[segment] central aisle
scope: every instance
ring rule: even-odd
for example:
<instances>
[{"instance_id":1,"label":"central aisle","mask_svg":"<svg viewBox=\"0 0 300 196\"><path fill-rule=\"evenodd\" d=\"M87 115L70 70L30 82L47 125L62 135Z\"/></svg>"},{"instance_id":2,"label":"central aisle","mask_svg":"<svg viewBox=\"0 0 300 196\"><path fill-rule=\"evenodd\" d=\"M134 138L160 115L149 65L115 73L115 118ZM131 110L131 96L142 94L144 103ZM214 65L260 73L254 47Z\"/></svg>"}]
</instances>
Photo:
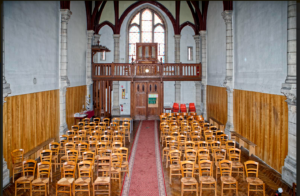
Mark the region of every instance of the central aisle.
<instances>
[{"instance_id":1,"label":"central aisle","mask_svg":"<svg viewBox=\"0 0 300 196\"><path fill-rule=\"evenodd\" d=\"M165 196L166 194L162 168L161 163L161 158L159 148L158 136L157 121L141 121L138 128L130 157L129 163L130 175L126 176L122 192L122 196L128 196L126 195L135 196Z\"/></svg>"}]
</instances>

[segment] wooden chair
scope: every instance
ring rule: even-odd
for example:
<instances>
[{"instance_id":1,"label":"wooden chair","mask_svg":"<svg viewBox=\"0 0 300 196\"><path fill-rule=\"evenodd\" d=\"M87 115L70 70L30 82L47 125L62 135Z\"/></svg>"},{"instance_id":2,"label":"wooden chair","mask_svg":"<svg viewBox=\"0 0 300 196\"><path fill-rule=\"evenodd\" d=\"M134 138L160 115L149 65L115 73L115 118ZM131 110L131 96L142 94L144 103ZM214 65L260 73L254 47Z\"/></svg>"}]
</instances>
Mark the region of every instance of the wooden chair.
<instances>
[{"instance_id":1,"label":"wooden chair","mask_svg":"<svg viewBox=\"0 0 300 196\"><path fill-rule=\"evenodd\" d=\"M207 160L203 160L199 162L199 174L200 192L200 196L202 196L202 193L204 189L210 190L214 190L215 194L215 196L217 196L217 185L216 181L213 177L213 164L211 161ZM208 187L204 186L202 185L209 185ZM211 185L214 185L212 188Z\"/></svg>"},{"instance_id":2,"label":"wooden chair","mask_svg":"<svg viewBox=\"0 0 300 196\"><path fill-rule=\"evenodd\" d=\"M83 121L87 126L90 122L90 118L84 118Z\"/></svg>"},{"instance_id":3,"label":"wooden chair","mask_svg":"<svg viewBox=\"0 0 300 196\"><path fill-rule=\"evenodd\" d=\"M61 135L60 138L60 144L59 151L59 155L63 155L61 156L65 155L65 145L68 141L69 140L67 135Z\"/></svg>"},{"instance_id":4,"label":"wooden chair","mask_svg":"<svg viewBox=\"0 0 300 196\"><path fill-rule=\"evenodd\" d=\"M195 163L194 168L194 175L199 175L198 170L199 169L199 165L197 163L196 165L197 159L197 151L194 149L189 149L187 150L186 150L184 155L185 161L191 161Z\"/></svg>"},{"instance_id":5,"label":"wooden chair","mask_svg":"<svg viewBox=\"0 0 300 196\"><path fill-rule=\"evenodd\" d=\"M42 150L40 153L40 158L41 162L46 162L50 163L50 170L51 178L51 182L53 181L52 176L53 176L52 169L52 150L48 150L50 149L46 150Z\"/></svg>"},{"instance_id":6,"label":"wooden chair","mask_svg":"<svg viewBox=\"0 0 300 196\"><path fill-rule=\"evenodd\" d=\"M30 196L31 194L31 183L34 179L35 174L36 162L35 160L29 159L30 160L23 161L22 164L22 170L23 176L19 178L15 181L15 196L17 196L17 191L22 189L25 190L30 190ZM22 186L17 186L20 185ZM26 186L27 185L29 186Z\"/></svg>"},{"instance_id":7,"label":"wooden chair","mask_svg":"<svg viewBox=\"0 0 300 196\"><path fill-rule=\"evenodd\" d=\"M95 196L96 192L100 192L100 194L106 194L110 196L111 194L111 157L109 156L98 157L96 167L97 177L93 184L93 196Z\"/></svg>"},{"instance_id":8,"label":"wooden chair","mask_svg":"<svg viewBox=\"0 0 300 196\"><path fill-rule=\"evenodd\" d=\"M183 196L184 192L196 192L196 196L198 196L198 183L196 179L194 177L194 167L195 163L191 161L181 161L181 172L182 176L181 181L181 195ZM187 186L187 188L184 187Z\"/></svg>"},{"instance_id":9,"label":"wooden chair","mask_svg":"<svg viewBox=\"0 0 300 196\"><path fill-rule=\"evenodd\" d=\"M83 153L89 150L89 144L85 142L82 142L78 144L78 161L83 161Z\"/></svg>"},{"instance_id":10,"label":"wooden chair","mask_svg":"<svg viewBox=\"0 0 300 196\"><path fill-rule=\"evenodd\" d=\"M83 161L89 161L92 163L91 167L92 165L91 173L91 177L93 182L93 172L95 169L95 153L91 151L87 151L83 153Z\"/></svg>"},{"instance_id":11,"label":"wooden chair","mask_svg":"<svg viewBox=\"0 0 300 196\"><path fill-rule=\"evenodd\" d=\"M166 146L163 148L162 153L162 160L163 162L165 157L166 159L167 162L169 151L170 151L169 142L173 140L175 141L175 137L171 136L166 136L165 139Z\"/></svg>"},{"instance_id":12,"label":"wooden chair","mask_svg":"<svg viewBox=\"0 0 300 196\"><path fill-rule=\"evenodd\" d=\"M89 150L93 152L96 152L97 144L98 140L92 140L90 141L89 142Z\"/></svg>"},{"instance_id":13,"label":"wooden chair","mask_svg":"<svg viewBox=\"0 0 300 196\"><path fill-rule=\"evenodd\" d=\"M177 150L172 150L169 152L170 166L169 183L172 184L172 176L182 176L181 171L181 167L180 163L181 157L181 151Z\"/></svg>"},{"instance_id":14,"label":"wooden chair","mask_svg":"<svg viewBox=\"0 0 300 196\"><path fill-rule=\"evenodd\" d=\"M78 132L78 136L82 137L82 141L87 141L87 135L86 130L79 130Z\"/></svg>"},{"instance_id":15,"label":"wooden chair","mask_svg":"<svg viewBox=\"0 0 300 196\"><path fill-rule=\"evenodd\" d=\"M90 196L91 175L92 171L92 163L89 161L83 161L78 163L78 168L80 168L78 172L79 174L79 178L75 180L75 181L73 184L73 195L75 196L76 192L88 192L89 196Z\"/></svg>"},{"instance_id":16,"label":"wooden chair","mask_svg":"<svg viewBox=\"0 0 300 196\"><path fill-rule=\"evenodd\" d=\"M84 127L85 126L85 122L78 122L79 130L82 130Z\"/></svg>"},{"instance_id":17,"label":"wooden chair","mask_svg":"<svg viewBox=\"0 0 300 196\"><path fill-rule=\"evenodd\" d=\"M72 191L73 183L75 179L76 162L68 161L63 164L63 172L62 176L63 176L56 184L56 195L59 193L68 193L71 195L72 195ZM65 187L69 187L69 190L65 190ZM61 190L59 189L63 187L63 189Z\"/></svg>"},{"instance_id":18,"label":"wooden chair","mask_svg":"<svg viewBox=\"0 0 300 196\"><path fill-rule=\"evenodd\" d=\"M229 149L234 148L236 148L236 142L232 140L228 140L225 144L225 149L227 153L228 156L229 150Z\"/></svg>"},{"instance_id":19,"label":"wooden chair","mask_svg":"<svg viewBox=\"0 0 300 196\"><path fill-rule=\"evenodd\" d=\"M67 151L71 150L75 150L75 144L73 142L69 142L65 144L65 153L60 159L60 164L62 167L63 161L67 161Z\"/></svg>"},{"instance_id":20,"label":"wooden chair","mask_svg":"<svg viewBox=\"0 0 300 196\"><path fill-rule=\"evenodd\" d=\"M198 150L204 148L204 149L208 149L208 143L205 141L199 141L198 144Z\"/></svg>"},{"instance_id":21,"label":"wooden chair","mask_svg":"<svg viewBox=\"0 0 300 196\"><path fill-rule=\"evenodd\" d=\"M119 126L117 122L111 122L110 125L110 127L112 131L117 130L118 126Z\"/></svg>"},{"instance_id":22,"label":"wooden chair","mask_svg":"<svg viewBox=\"0 0 300 196\"><path fill-rule=\"evenodd\" d=\"M111 179L114 180L118 180L119 182L119 188L121 188L121 171L123 156L121 153L112 153L111 156L111 161L112 165L111 170Z\"/></svg>"},{"instance_id":23,"label":"wooden chair","mask_svg":"<svg viewBox=\"0 0 300 196\"><path fill-rule=\"evenodd\" d=\"M24 158L24 150L22 149L16 149L11 152L12 166L12 170L13 184L14 182L14 178L16 174L22 173L22 170Z\"/></svg>"},{"instance_id":24,"label":"wooden chair","mask_svg":"<svg viewBox=\"0 0 300 196\"><path fill-rule=\"evenodd\" d=\"M120 124L120 118L114 118L113 117L112 122L116 122L118 127Z\"/></svg>"},{"instance_id":25,"label":"wooden chair","mask_svg":"<svg viewBox=\"0 0 300 196\"><path fill-rule=\"evenodd\" d=\"M100 118L94 118L93 120L97 126L100 122Z\"/></svg>"},{"instance_id":26,"label":"wooden chair","mask_svg":"<svg viewBox=\"0 0 300 196\"><path fill-rule=\"evenodd\" d=\"M226 151L223 149L215 149L214 151L213 160L214 164L215 162L215 167L216 173L215 171L216 175L216 179L215 177L216 181L217 181L218 174L220 174L219 162L226 159Z\"/></svg>"},{"instance_id":27,"label":"wooden chair","mask_svg":"<svg viewBox=\"0 0 300 196\"><path fill-rule=\"evenodd\" d=\"M260 179L258 177L259 163L254 161L249 160L249 161L244 162L246 173L246 180L248 184L248 196L250 195L250 191L256 191L254 192L261 191L262 191L264 196L265 196L265 183ZM255 188L251 188L251 186L255 186Z\"/></svg>"},{"instance_id":28,"label":"wooden chair","mask_svg":"<svg viewBox=\"0 0 300 196\"><path fill-rule=\"evenodd\" d=\"M79 131L79 125L75 125L71 126L71 129L75 131Z\"/></svg>"},{"instance_id":29,"label":"wooden chair","mask_svg":"<svg viewBox=\"0 0 300 196\"><path fill-rule=\"evenodd\" d=\"M232 173L242 174L242 177L244 181L244 165L240 162L241 150L237 148L230 148L228 152L229 160L232 161ZM241 172L240 170L241 168Z\"/></svg>"},{"instance_id":30,"label":"wooden chair","mask_svg":"<svg viewBox=\"0 0 300 196\"><path fill-rule=\"evenodd\" d=\"M128 138L129 143L130 141L130 122L123 122L122 126L123 124L125 131L125 138Z\"/></svg>"},{"instance_id":31,"label":"wooden chair","mask_svg":"<svg viewBox=\"0 0 300 196\"><path fill-rule=\"evenodd\" d=\"M42 162L38 163L38 168L37 179L36 179L32 181L31 190L31 194L34 192L40 192L38 193L44 192L46 196L48 191L48 195L49 193L49 182L51 167L51 163L49 162Z\"/></svg>"},{"instance_id":32,"label":"wooden chair","mask_svg":"<svg viewBox=\"0 0 300 196\"><path fill-rule=\"evenodd\" d=\"M55 169L55 173L56 171L57 166L61 165L58 163L59 149L60 144L57 142L52 142L49 144L49 148L52 152L52 165L53 165Z\"/></svg>"},{"instance_id":33,"label":"wooden chair","mask_svg":"<svg viewBox=\"0 0 300 196\"><path fill-rule=\"evenodd\" d=\"M112 144L112 149L119 148L121 148L123 146L122 142L118 141L114 142Z\"/></svg>"},{"instance_id":34,"label":"wooden chair","mask_svg":"<svg viewBox=\"0 0 300 196\"><path fill-rule=\"evenodd\" d=\"M118 153L122 154L123 158L122 157L121 172L123 173L127 173L127 174L129 178L129 170L128 155L128 148L125 147L122 147L115 149L116 150L112 153Z\"/></svg>"},{"instance_id":35,"label":"wooden chair","mask_svg":"<svg viewBox=\"0 0 300 196\"><path fill-rule=\"evenodd\" d=\"M89 122L89 126L94 127L97 125L95 122Z\"/></svg>"},{"instance_id":36,"label":"wooden chair","mask_svg":"<svg viewBox=\"0 0 300 196\"><path fill-rule=\"evenodd\" d=\"M219 162L219 165L221 177L220 179L221 181L221 196L223 196L223 190L232 190L232 189L236 191L236 196L238 196L238 183L236 179L232 177L232 162L227 160L223 160ZM229 185L230 186L226 188L225 185ZM233 184L233 188L232 186Z\"/></svg>"}]
</instances>

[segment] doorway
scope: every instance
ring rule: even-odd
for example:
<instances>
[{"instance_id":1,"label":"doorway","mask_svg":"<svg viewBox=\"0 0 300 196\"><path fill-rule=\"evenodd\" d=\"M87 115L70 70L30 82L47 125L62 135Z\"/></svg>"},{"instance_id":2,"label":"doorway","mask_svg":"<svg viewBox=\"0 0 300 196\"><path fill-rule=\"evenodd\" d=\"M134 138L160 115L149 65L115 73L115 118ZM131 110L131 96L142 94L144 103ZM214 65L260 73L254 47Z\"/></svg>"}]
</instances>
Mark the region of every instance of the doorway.
<instances>
[{"instance_id":1,"label":"doorway","mask_svg":"<svg viewBox=\"0 0 300 196\"><path fill-rule=\"evenodd\" d=\"M131 82L131 98L132 96L131 105L131 117L135 120L159 120L159 116L163 109L163 82L154 81L152 82Z\"/></svg>"}]
</instances>

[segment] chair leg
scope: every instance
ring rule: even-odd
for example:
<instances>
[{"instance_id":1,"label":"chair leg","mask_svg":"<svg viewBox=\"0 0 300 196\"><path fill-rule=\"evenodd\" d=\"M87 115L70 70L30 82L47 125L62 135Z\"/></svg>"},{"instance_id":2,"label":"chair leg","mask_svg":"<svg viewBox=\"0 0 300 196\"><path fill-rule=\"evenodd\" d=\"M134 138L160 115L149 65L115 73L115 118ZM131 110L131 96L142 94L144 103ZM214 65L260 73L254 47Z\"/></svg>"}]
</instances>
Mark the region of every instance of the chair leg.
<instances>
[{"instance_id":1,"label":"chair leg","mask_svg":"<svg viewBox=\"0 0 300 196\"><path fill-rule=\"evenodd\" d=\"M249 196L250 194L250 183L248 183L248 194L247 195Z\"/></svg>"},{"instance_id":2,"label":"chair leg","mask_svg":"<svg viewBox=\"0 0 300 196\"><path fill-rule=\"evenodd\" d=\"M15 183L15 196L17 196L17 183Z\"/></svg>"},{"instance_id":3,"label":"chair leg","mask_svg":"<svg viewBox=\"0 0 300 196\"><path fill-rule=\"evenodd\" d=\"M169 179L169 183L172 184L171 179L172 170L170 169Z\"/></svg>"},{"instance_id":4,"label":"chair leg","mask_svg":"<svg viewBox=\"0 0 300 196\"><path fill-rule=\"evenodd\" d=\"M238 182L236 182L236 196L238 196Z\"/></svg>"},{"instance_id":5,"label":"chair leg","mask_svg":"<svg viewBox=\"0 0 300 196\"><path fill-rule=\"evenodd\" d=\"M196 196L198 196L198 182L196 185Z\"/></svg>"},{"instance_id":6,"label":"chair leg","mask_svg":"<svg viewBox=\"0 0 300 196\"><path fill-rule=\"evenodd\" d=\"M202 183L200 181L200 191L199 189L200 196L202 196L202 190L203 192L202 187Z\"/></svg>"},{"instance_id":7,"label":"chair leg","mask_svg":"<svg viewBox=\"0 0 300 196\"><path fill-rule=\"evenodd\" d=\"M263 182L263 196L265 196L265 184Z\"/></svg>"},{"instance_id":8,"label":"chair leg","mask_svg":"<svg viewBox=\"0 0 300 196\"><path fill-rule=\"evenodd\" d=\"M221 196L223 196L223 182L221 182Z\"/></svg>"},{"instance_id":9,"label":"chair leg","mask_svg":"<svg viewBox=\"0 0 300 196\"><path fill-rule=\"evenodd\" d=\"M181 196L183 196L183 183L181 183Z\"/></svg>"},{"instance_id":10,"label":"chair leg","mask_svg":"<svg viewBox=\"0 0 300 196\"><path fill-rule=\"evenodd\" d=\"M215 196L217 196L217 183L215 181Z\"/></svg>"}]
</instances>

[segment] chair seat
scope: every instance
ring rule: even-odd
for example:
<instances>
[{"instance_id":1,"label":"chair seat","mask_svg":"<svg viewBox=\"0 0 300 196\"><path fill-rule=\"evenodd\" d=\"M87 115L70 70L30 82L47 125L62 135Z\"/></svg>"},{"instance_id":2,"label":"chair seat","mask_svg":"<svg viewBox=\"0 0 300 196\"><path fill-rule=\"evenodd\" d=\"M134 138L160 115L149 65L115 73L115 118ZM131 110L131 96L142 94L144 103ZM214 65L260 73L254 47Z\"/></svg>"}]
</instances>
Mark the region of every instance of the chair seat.
<instances>
[{"instance_id":1,"label":"chair seat","mask_svg":"<svg viewBox=\"0 0 300 196\"><path fill-rule=\"evenodd\" d=\"M243 164L239 162L232 162L232 167L243 167Z\"/></svg>"},{"instance_id":2,"label":"chair seat","mask_svg":"<svg viewBox=\"0 0 300 196\"><path fill-rule=\"evenodd\" d=\"M113 173L117 173L121 172L121 168L117 168L111 167L111 172Z\"/></svg>"},{"instance_id":3,"label":"chair seat","mask_svg":"<svg viewBox=\"0 0 300 196\"><path fill-rule=\"evenodd\" d=\"M205 183L212 183L216 182L214 178L211 176L201 176L199 179L200 182Z\"/></svg>"},{"instance_id":4,"label":"chair seat","mask_svg":"<svg viewBox=\"0 0 300 196\"><path fill-rule=\"evenodd\" d=\"M235 183L236 181L236 179L234 177L230 176L221 176L221 178L220 178L223 183Z\"/></svg>"},{"instance_id":5,"label":"chair seat","mask_svg":"<svg viewBox=\"0 0 300 196\"><path fill-rule=\"evenodd\" d=\"M169 147L165 147L164 146L163 151L169 151L171 149Z\"/></svg>"},{"instance_id":6,"label":"chair seat","mask_svg":"<svg viewBox=\"0 0 300 196\"><path fill-rule=\"evenodd\" d=\"M66 185L66 186L70 185L74 182L74 178L64 178L60 179L57 183L59 185Z\"/></svg>"},{"instance_id":7,"label":"chair seat","mask_svg":"<svg viewBox=\"0 0 300 196\"><path fill-rule=\"evenodd\" d=\"M34 180L33 179L32 185L43 185L49 183L49 178L38 178Z\"/></svg>"},{"instance_id":8,"label":"chair seat","mask_svg":"<svg viewBox=\"0 0 300 196\"><path fill-rule=\"evenodd\" d=\"M90 183L91 179L87 177L83 177L76 179L75 182L76 185L88 185Z\"/></svg>"},{"instance_id":9,"label":"chair seat","mask_svg":"<svg viewBox=\"0 0 300 196\"><path fill-rule=\"evenodd\" d=\"M67 160L67 156L65 155L61 157L61 160Z\"/></svg>"},{"instance_id":10,"label":"chair seat","mask_svg":"<svg viewBox=\"0 0 300 196\"><path fill-rule=\"evenodd\" d=\"M170 167L172 170L180 170L181 168L181 166L177 164L171 164Z\"/></svg>"},{"instance_id":11,"label":"chair seat","mask_svg":"<svg viewBox=\"0 0 300 196\"><path fill-rule=\"evenodd\" d=\"M94 185L97 185L105 183L110 183L110 177L97 177L97 178L94 183Z\"/></svg>"},{"instance_id":12,"label":"chair seat","mask_svg":"<svg viewBox=\"0 0 300 196\"><path fill-rule=\"evenodd\" d=\"M128 166L128 161L123 161L122 164L122 168L124 166Z\"/></svg>"},{"instance_id":13,"label":"chair seat","mask_svg":"<svg viewBox=\"0 0 300 196\"><path fill-rule=\"evenodd\" d=\"M23 176L19 178L16 180L16 182L21 183L30 183L33 179L34 181L34 176Z\"/></svg>"},{"instance_id":14,"label":"chair seat","mask_svg":"<svg viewBox=\"0 0 300 196\"><path fill-rule=\"evenodd\" d=\"M187 184L192 184L196 183L197 184L198 183L196 179L193 177L183 177L182 179L181 177L181 182Z\"/></svg>"},{"instance_id":15,"label":"chair seat","mask_svg":"<svg viewBox=\"0 0 300 196\"><path fill-rule=\"evenodd\" d=\"M248 177L247 176L246 181L252 185L262 185L264 183L261 179L253 177Z\"/></svg>"}]
</instances>

